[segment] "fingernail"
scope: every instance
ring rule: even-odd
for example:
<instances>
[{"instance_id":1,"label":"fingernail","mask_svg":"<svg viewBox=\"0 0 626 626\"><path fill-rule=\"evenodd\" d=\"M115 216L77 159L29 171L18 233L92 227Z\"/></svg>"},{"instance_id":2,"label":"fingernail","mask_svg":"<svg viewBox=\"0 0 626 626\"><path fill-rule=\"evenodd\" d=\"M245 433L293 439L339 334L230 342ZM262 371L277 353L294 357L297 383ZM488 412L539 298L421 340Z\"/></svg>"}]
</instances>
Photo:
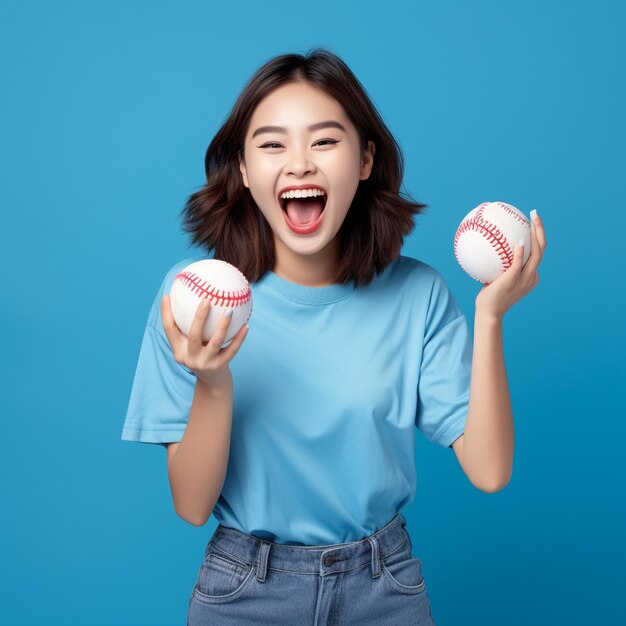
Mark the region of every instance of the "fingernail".
<instances>
[{"instance_id":1,"label":"fingernail","mask_svg":"<svg viewBox=\"0 0 626 626\"><path fill-rule=\"evenodd\" d=\"M535 219L538 215L536 209L532 209L530 213L531 219Z\"/></svg>"},{"instance_id":2,"label":"fingernail","mask_svg":"<svg viewBox=\"0 0 626 626\"><path fill-rule=\"evenodd\" d=\"M224 313L224 317L229 318L231 318L233 314L233 309L229 309Z\"/></svg>"},{"instance_id":3,"label":"fingernail","mask_svg":"<svg viewBox=\"0 0 626 626\"><path fill-rule=\"evenodd\" d=\"M522 239L519 240L519 245L524 246L524 240Z\"/></svg>"},{"instance_id":4,"label":"fingernail","mask_svg":"<svg viewBox=\"0 0 626 626\"><path fill-rule=\"evenodd\" d=\"M209 303L207 298L203 298L201 301L200 305L204 311L205 308L206 310L207 308Z\"/></svg>"}]
</instances>

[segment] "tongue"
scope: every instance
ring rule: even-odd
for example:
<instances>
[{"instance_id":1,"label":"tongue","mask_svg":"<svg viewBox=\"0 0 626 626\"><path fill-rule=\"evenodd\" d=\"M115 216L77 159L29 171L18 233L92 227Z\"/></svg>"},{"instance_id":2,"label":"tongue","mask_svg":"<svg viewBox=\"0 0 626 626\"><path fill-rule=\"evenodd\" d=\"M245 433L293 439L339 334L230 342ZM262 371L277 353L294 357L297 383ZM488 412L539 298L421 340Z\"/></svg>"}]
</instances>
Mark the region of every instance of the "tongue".
<instances>
[{"instance_id":1,"label":"tongue","mask_svg":"<svg viewBox=\"0 0 626 626\"><path fill-rule=\"evenodd\" d=\"M324 204L321 199L313 198L308 198L304 199L291 199L286 202L286 210L292 223L299 225L305 225L316 221L324 208Z\"/></svg>"}]
</instances>

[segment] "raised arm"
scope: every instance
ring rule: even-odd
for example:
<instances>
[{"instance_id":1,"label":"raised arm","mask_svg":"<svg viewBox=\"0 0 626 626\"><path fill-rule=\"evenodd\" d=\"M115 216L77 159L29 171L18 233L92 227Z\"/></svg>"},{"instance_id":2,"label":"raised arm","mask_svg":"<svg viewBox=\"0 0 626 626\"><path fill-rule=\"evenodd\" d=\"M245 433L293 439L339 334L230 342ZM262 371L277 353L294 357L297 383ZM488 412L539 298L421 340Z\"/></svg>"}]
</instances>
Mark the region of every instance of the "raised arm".
<instances>
[{"instance_id":1,"label":"raised arm","mask_svg":"<svg viewBox=\"0 0 626 626\"><path fill-rule=\"evenodd\" d=\"M523 265L523 245L515 246L513 264L496 280L482 288L476 299L476 306L470 399L465 431L453 444L454 451L463 470L473 484L482 491L493 493L503 489L511 478L513 464L514 444L513 417L504 359L502 328L504 314L510 307L534 288L539 280L537 270L546 246L546 241L543 223L535 211L531 211L531 255Z\"/></svg>"},{"instance_id":2,"label":"raised arm","mask_svg":"<svg viewBox=\"0 0 626 626\"><path fill-rule=\"evenodd\" d=\"M201 380L197 379L192 405L186 430L180 443L172 443L168 445L167 453L168 475L175 511L183 519L193 525L200 526L207 522L220 495L225 480L229 454L232 419L232 408L233 396L232 377L221 386L209 388Z\"/></svg>"},{"instance_id":3,"label":"raised arm","mask_svg":"<svg viewBox=\"0 0 626 626\"><path fill-rule=\"evenodd\" d=\"M228 365L239 349L247 333L248 327L244 325L226 348L222 347L231 320L223 315L213 337L204 345L201 336L202 327L209 309L208 301L204 300L205 306L199 305L187 338L176 325L171 312L169 296L164 296L161 305L163 326L173 351L175 360L194 371L197 377L193 400L186 429L179 443L169 444L167 453L168 473L175 511L182 519L196 526L203 525L208 520L219 497L225 480L230 448L233 400L233 380Z\"/></svg>"}]
</instances>

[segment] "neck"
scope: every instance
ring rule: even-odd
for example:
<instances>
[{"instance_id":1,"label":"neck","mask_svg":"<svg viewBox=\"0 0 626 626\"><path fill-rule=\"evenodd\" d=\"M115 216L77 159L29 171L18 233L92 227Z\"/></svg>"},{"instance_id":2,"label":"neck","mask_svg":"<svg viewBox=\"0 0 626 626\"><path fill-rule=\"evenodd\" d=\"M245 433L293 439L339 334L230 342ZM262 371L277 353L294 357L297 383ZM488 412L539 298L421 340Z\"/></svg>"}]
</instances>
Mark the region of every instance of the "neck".
<instances>
[{"instance_id":1,"label":"neck","mask_svg":"<svg viewBox=\"0 0 626 626\"><path fill-rule=\"evenodd\" d=\"M294 252L285 246L279 240L275 240L276 260L273 272L287 281L307 287L325 287L335 284L338 260L336 238L321 251L308 255L301 255Z\"/></svg>"}]
</instances>

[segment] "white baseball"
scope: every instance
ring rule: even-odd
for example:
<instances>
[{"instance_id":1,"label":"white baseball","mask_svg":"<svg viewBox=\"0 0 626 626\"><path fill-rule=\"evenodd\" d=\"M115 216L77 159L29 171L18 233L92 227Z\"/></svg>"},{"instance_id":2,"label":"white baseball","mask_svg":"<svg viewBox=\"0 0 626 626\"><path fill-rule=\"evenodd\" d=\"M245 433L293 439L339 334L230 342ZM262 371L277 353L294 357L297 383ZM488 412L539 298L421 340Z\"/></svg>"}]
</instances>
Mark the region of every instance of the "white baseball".
<instances>
[{"instance_id":1,"label":"white baseball","mask_svg":"<svg viewBox=\"0 0 626 626\"><path fill-rule=\"evenodd\" d=\"M202 339L205 343L212 337L218 325L221 314L229 310L233 311L231 321L222 348L228 346L237 332L250 318L252 311L252 298L248 281L241 271L227 262L215 259L196 261L187 266L175 277L170 290L171 309L176 324L184 334L188 334L199 304L202 299L209 299L210 308L202 329Z\"/></svg>"},{"instance_id":2,"label":"white baseball","mask_svg":"<svg viewBox=\"0 0 626 626\"><path fill-rule=\"evenodd\" d=\"M523 264L527 261L531 251L530 221L521 211L512 205L501 202L484 202L467 214L457 229L454 239L454 253L463 270L474 279L483 283L491 283L511 266L514 256L514 248L522 239L524 243Z\"/></svg>"}]
</instances>

